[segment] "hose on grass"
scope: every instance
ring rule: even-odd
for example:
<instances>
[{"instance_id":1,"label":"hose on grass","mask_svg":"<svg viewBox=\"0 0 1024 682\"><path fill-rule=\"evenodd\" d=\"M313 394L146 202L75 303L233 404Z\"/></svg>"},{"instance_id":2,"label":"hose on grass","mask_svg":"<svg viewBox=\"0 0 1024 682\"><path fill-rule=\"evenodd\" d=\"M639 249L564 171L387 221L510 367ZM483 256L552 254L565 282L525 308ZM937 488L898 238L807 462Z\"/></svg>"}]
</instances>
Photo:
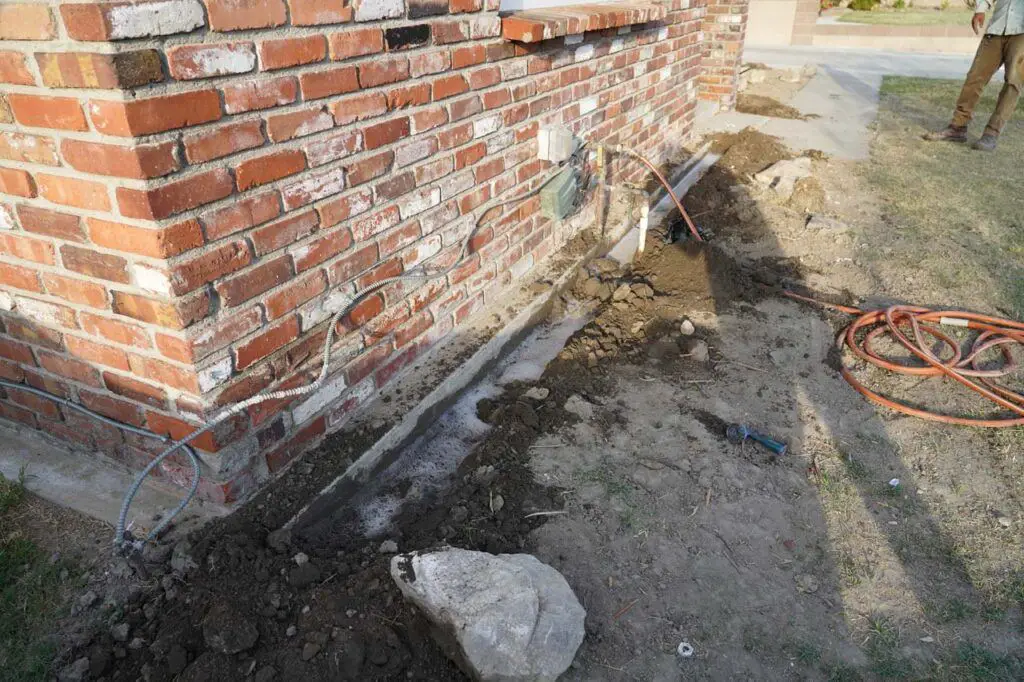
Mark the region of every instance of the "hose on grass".
<instances>
[{"instance_id":1,"label":"hose on grass","mask_svg":"<svg viewBox=\"0 0 1024 682\"><path fill-rule=\"evenodd\" d=\"M855 307L828 303L787 290L783 294L792 299L836 310L857 317L836 336L839 350L847 349L863 362L897 374L923 377L946 376L1008 411L1014 415L991 419L949 415L918 407L886 397L866 386L844 365L840 373L853 388L872 402L898 412L934 422L974 427L1001 428L1024 426L1024 395L993 381L1019 369L1010 348L1015 345L1024 346L1024 323L1005 318L952 310L935 310L918 306L896 305L882 309L866 311ZM874 344L881 336L887 336L925 364L915 365L900 364L885 357L875 350ZM969 329L978 332L965 354L956 339L937 328L935 324ZM991 349L999 349L1003 364L993 368L981 368L981 356ZM943 350L933 351L927 345L927 337L940 344Z\"/></svg>"}]
</instances>

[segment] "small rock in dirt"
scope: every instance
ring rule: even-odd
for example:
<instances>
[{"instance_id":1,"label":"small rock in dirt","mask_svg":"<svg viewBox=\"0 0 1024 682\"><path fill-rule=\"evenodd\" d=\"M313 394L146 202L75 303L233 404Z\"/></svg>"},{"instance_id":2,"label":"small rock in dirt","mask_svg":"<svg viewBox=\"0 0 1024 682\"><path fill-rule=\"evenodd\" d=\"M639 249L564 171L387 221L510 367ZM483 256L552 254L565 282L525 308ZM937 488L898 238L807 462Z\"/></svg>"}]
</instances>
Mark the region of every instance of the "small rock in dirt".
<instances>
[{"instance_id":1,"label":"small rock in dirt","mask_svg":"<svg viewBox=\"0 0 1024 682\"><path fill-rule=\"evenodd\" d=\"M291 530L283 528L271 532L267 534L265 541L268 547L278 553L286 553L291 540Z\"/></svg>"},{"instance_id":2,"label":"small rock in dirt","mask_svg":"<svg viewBox=\"0 0 1024 682\"><path fill-rule=\"evenodd\" d=\"M1012 524L1012 520L1005 516L998 516L997 521L999 525L1005 528L1009 528Z\"/></svg>"},{"instance_id":3,"label":"small rock in dirt","mask_svg":"<svg viewBox=\"0 0 1024 682\"><path fill-rule=\"evenodd\" d=\"M99 600L99 596L94 591L90 590L79 597L77 601L77 606L82 610L89 608Z\"/></svg>"},{"instance_id":4,"label":"small rock in dirt","mask_svg":"<svg viewBox=\"0 0 1024 682\"><path fill-rule=\"evenodd\" d=\"M745 73L750 84L756 84L763 83L765 80L766 74L765 70L759 69L751 69Z\"/></svg>"},{"instance_id":5,"label":"small rock in dirt","mask_svg":"<svg viewBox=\"0 0 1024 682\"><path fill-rule=\"evenodd\" d=\"M630 288L633 294L642 299L651 299L654 295L654 291L652 287L645 283L638 283L632 285Z\"/></svg>"},{"instance_id":6,"label":"small rock in dirt","mask_svg":"<svg viewBox=\"0 0 1024 682\"><path fill-rule=\"evenodd\" d=\"M492 512L496 513L502 510L505 504L505 501L502 495L498 494L493 496L490 500L490 507Z\"/></svg>"},{"instance_id":7,"label":"small rock in dirt","mask_svg":"<svg viewBox=\"0 0 1024 682\"><path fill-rule=\"evenodd\" d=\"M265 666L257 671L254 677L254 682L271 682L277 678L277 672L275 668L271 666Z\"/></svg>"},{"instance_id":8,"label":"small rock in dirt","mask_svg":"<svg viewBox=\"0 0 1024 682\"><path fill-rule=\"evenodd\" d=\"M608 301L612 297L614 290L611 284L605 283L601 285L601 286L598 292L598 297L603 301Z\"/></svg>"},{"instance_id":9,"label":"small rock in dirt","mask_svg":"<svg viewBox=\"0 0 1024 682\"><path fill-rule=\"evenodd\" d=\"M167 562L171 555L173 548L168 544L147 543L144 547L142 553L143 559L146 563L155 564L162 564Z\"/></svg>"},{"instance_id":10,"label":"small rock in dirt","mask_svg":"<svg viewBox=\"0 0 1024 682\"><path fill-rule=\"evenodd\" d=\"M449 512L448 518L452 524L459 524L465 521L468 517L469 513L466 507L459 505L452 508Z\"/></svg>"},{"instance_id":11,"label":"small rock in dirt","mask_svg":"<svg viewBox=\"0 0 1024 682\"><path fill-rule=\"evenodd\" d=\"M313 642L307 642L303 647L301 655L302 661L309 661L319 653L321 649L321 645Z\"/></svg>"},{"instance_id":12,"label":"small rock in dirt","mask_svg":"<svg viewBox=\"0 0 1024 682\"><path fill-rule=\"evenodd\" d=\"M130 627L128 623L120 623L113 626L110 631L111 637L117 642L124 642L128 641L128 638Z\"/></svg>"},{"instance_id":13,"label":"small rock in dirt","mask_svg":"<svg viewBox=\"0 0 1024 682\"><path fill-rule=\"evenodd\" d=\"M812 214L824 209L826 198L825 192L818 180L813 177L808 177L797 180L788 202L790 207L806 214Z\"/></svg>"},{"instance_id":14,"label":"small rock in dirt","mask_svg":"<svg viewBox=\"0 0 1024 682\"><path fill-rule=\"evenodd\" d=\"M489 485L497 476L497 471L493 465L483 465L476 469L473 474L473 481L478 484L483 485Z\"/></svg>"},{"instance_id":15,"label":"small rock in dirt","mask_svg":"<svg viewBox=\"0 0 1024 682\"><path fill-rule=\"evenodd\" d=\"M708 361L710 357L709 348L707 342L701 339L689 339L685 347L685 352L690 359L697 362L704 363Z\"/></svg>"},{"instance_id":16,"label":"small rock in dirt","mask_svg":"<svg viewBox=\"0 0 1024 682\"><path fill-rule=\"evenodd\" d=\"M807 177L811 174L811 161L807 156L779 161L760 172L756 173L754 177L757 182L773 190L780 197L788 199L794 191L797 180Z\"/></svg>"},{"instance_id":17,"label":"small rock in dirt","mask_svg":"<svg viewBox=\"0 0 1024 682\"><path fill-rule=\"evenodd\" d=\"M198 567L198 566L190 555L191 545L188 541L182 541L176 544L172 552L170 563L171 569L179 573L184 574Z\"/></svg>"},{"instance_id":18,"label":"small rock in dirt","mask_svg":"<svg viewBox=\"0 0 1024 682\"><path fill-rule=\"evenodd\" d=\"M57 675L58 682L80 682L86 678L90 668L90 662L89 658L83 657L76 660L72 663L61 670Z\"/></svg>"},{"instance_id":19,"label":"small rock in dirt","mask_svg":"<svg viewBox=\"0 0 1024 682\"><path fill-rule=\"evenodd\" d=\"M808 219L806 225L807 229L817 231L824 231L839 232L846 231L850 228L844 222L830 217L819 214L813 214Z\"/></svg>"},{"instance_id":20,"label":"small rock in dirt","mask_svg":"<svg viewBox=\"0 0 1024 682\"><path fill-rule=\"evenodd\" d=\"M218 652L231 655L247 650L254 645L259 637L259 633L252 619L247 615L235 610L227 604L220 604L213 607L204 619L202 626L204 640L209 647Z\"/></svg>"},{"instance_id":21,"label":"small rock in dirt","mask_svg":"<svg viewBox=\"0 0 1024 682\"><path fill-rule=\"evenodd\" d=\"M128 644L128 648L135 651L143 649L146 645L146 641L141 637L134 637Z\"/></svg>"},{"instance_id":22,"label":"small rock in dirt","mask_svg":"<svg viewBox=\"0 0 1024 682\"><path fill-rule=\"evenodd\" d=\"M379 547L379 552L383 554L393 554L398 552L398 544L393 540L384 540Z\"/></svg>"},{"instance_id":23,"label":"small rock in dirt","mask_svg":"<svg viewBox=\"0 0 1024 682\"><path fill-rule=\"evenodd\" d=\"M585 611L560 573L528 554L496 555L459 549L450 549L426 554L399 555L391 560L391 573L400 590L436 625L435 635L444 639L441 648L456 649L473 679L487 681L554 680L569 667L584 636Z\"/></svg>"},{"instance_id":24,"label":"small rock in dirt","mask_svg":"<svg viewBox=\"0 0 1024 682\"><path fill-rule=\"evenodd\" d=\"M544 401L548 396L550 392L549 389L542 387L534 387L524 393L523 397L539 402Z\"/></svg>"},{"instance_id":25,"label":"small rock in dirt","mask_svg":"<svg viewBox=\"0 0 1024 682\"><path fill-rule=\"evenodd\" d=\"M291 625L286 629L285 633L287 637L294 637L297 633L297 628L295 625Z\"/></svg>"},{"instance_id":26,"label":"small rock in dirt","mask_svg":"<svg viewBox=\"0 0 1024 682\"><path fill-rule=\"evenodd\" d=\"M567 411L577 416L581 419L586 420L592 419L594 414L594 406L576 393L568 398L563 407Z\"/></svg>"},{"instance_id":27,"label":"small rock in dirt","mask_svg":"<svg viewBox=\"0 0 1024 682\"><path fill-rule=\"evenodd\" d=\"M688 319L684 319L680 324L680 333L684 336L692 336L695 332L695 326L692 321Z\"/></svg>"},{"instance_id":28,"label":"small rock in dirt","mask_svg":"<svg viewBox=\"0 0 1024 682\"><path fill-rule=\"evenodd\" d=\"M536 412L533 407L523 402L518 401L509 406L509 413L518 421L526 426L535 429L540 427L540 420Z\"/></svg>"},{"instance_id":29,"label":"small rock in dirt","mask_svg":"<svg viewBox=\"0 0 1024 682\"><path fill-rule=\"evenodd\" d=\"M808 574L798 574L795 578L796 585L798 590L805 593L815 593L819 588L819 582L815 576Z\"/></svg>"},{"instance_id":30,"label":"small rock in dirt","mask_svg":"<svg viewBox=\"0 0 1024 682\"><path fill-rule=\"evenodd\" d=\"M309 562L309 557L304 553L300 552L293 556L293 561L299 566L303 566Z\"/></svg>"},{"instance_id":31,"label":"small rock in dirt","mask_svg":"<svg viewBox=\"0 0 1024 682\"><path fill-rule=\"evenodd\" d=\"M625 283L618 286L614 291L611 299L616 302L622 301L630 297L632 293L630 285Z\"/></svg>"},{"instance_id":32,"label":"small rock in dirt","mask_svg":"<svg viewBox=\"0 0 1024 682\"><path fill-rule=\"evenodd\" d=\"M173 675L179 674L188 665L188 652L181 645L175 644L171 649L167 657L167 662L168 671Z\"/></svg>"},{"instance_id":33,"label":"small rock in dirt","mask_svg":"<svg viewBox=\"0 0 1024 682\"><path fill-rule=\"evenodd\" d=\"M294 587L300 588L305 587L320 579L320 571L318 567L310 562L294 567L288 574L288 583Z\"/></svg>"},{"instance_id":34,"label":"small rock in dirt","mask_svg":"<svg viewBox=\"0 0 1024 682\"><path fill-rule=\"evenodd\" d=\"M614 272L619 269L619 263L613 259L607 258L599 258L592 261L589 265L591 270L600 274L606 274Z\"/></svg>"},{"instance_id":35,"label":"small rock in dirt","mask_svg":"<svg viewBox=\"0 0 1024 682\"><path fill-rule=\"evenodd\" d=\"M582 294L587 298L593 299L598 297L602 284L600 280L596 277L592 277L583 282L581 289Z\"/></svg>"}]
</instances>

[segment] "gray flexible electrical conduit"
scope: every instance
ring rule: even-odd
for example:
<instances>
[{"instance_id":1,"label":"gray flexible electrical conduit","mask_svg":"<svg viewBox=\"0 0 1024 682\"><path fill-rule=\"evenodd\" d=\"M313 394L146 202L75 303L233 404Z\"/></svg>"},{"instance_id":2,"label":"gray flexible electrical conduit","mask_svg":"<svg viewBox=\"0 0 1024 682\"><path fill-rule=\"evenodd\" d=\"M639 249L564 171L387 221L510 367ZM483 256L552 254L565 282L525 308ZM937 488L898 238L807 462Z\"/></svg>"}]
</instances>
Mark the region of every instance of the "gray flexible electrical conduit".
<instances>
[{"instance_id":1,"label":"gray flexible electrical conduit","mask_svg":"<svg viewBox=\"0 0 1024 682\"><path fill-rule=\"evenodd\" d=\"M140 471L126 493L120 509L114 537L115 551L124 548L127 543L125 537L127 518L131 505L146 478L165 459L180 449L184 451L193 468L193 478L188 492L175 509L142 539L130 543L132 549L141 550L144 545L157 537L194 498L200 481L200 462L189 443L234 415L251 406L265 401L292 398L314 392L319 389L327 377L332 346L337 324L365 297L394 282L409 279L428 279L446 276L460 266L468 254L470 242L478 230L483 217L496 207L524 200L539 193L544 181L535 189L487 207L464 238L458 255L451 266L429 273L421 264L402 275L381 280L348 300L331 318L322 354L322 365L317 379L309 385L292 389L258 394L225 409L206 424L180 439L172 442ZM170 438L108 418L82 406L29 386L0 380L0 385L32 393L59 403L108 424L129 432L167 442ZM543 179L545 181L565 167L564 163L553 167ZM566 162L573 162L586 147L585 142Z\"/></svg>"}]
</instances>

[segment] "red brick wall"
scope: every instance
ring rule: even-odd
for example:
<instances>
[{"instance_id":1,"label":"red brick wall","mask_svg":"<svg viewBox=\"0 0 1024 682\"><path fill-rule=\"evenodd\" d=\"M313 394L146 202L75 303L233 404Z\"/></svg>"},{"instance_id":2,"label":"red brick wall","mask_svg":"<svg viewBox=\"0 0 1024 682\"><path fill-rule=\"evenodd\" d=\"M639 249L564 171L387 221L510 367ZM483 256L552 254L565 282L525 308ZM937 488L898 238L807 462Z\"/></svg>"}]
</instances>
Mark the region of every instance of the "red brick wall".
<instances>
[{"instance_id":1,"label":"red brick wall","mask_svg":"<svg viewBox=\"0 0 1024 682\"><path fill-rule=\"evenodd\" d=\"M121 421L179 437L222 407L268 389L300 386L315 376L327 324L320 304L331 290L358 291L428 260L437 265L453 262L461 237L492 207L466 262L445 279L391 284L362 302L342 324L328 387L313 400L255 406L196 442L204 460L203 496L220 501L235 501L334 428L409 364L552 252L568 235L540 215L538 199L493 207L538 184L548 164L535 159L535 133L541 124L563 122L588 139L631 145L659 159L678 146L691 125L703 50L699 32L704 8L672 0L666 20L525 45L504 40L494 0L364 0L164 0L149 3L5 4L0 10L0 376L63 396ZM0 417L97 450L136 469L150 459L157 446L13 388L0 393ZM644 175L637 167L616 166L617 180ZM169 462L160 474L176 482L182 473Z\"/></svg>"},{"instance_id":2,"label":"red brick wall","mask_svg":"<svg viewBox=\"0 0 1024 682\"><path fill-rule=\"evenodd\" d=\"M724 109L734 108L749 10L749 0L707 0L707 13L703 22L704 42L706 48L700 80L700 99L717 102Z\"/></svg>"}]
</instances>

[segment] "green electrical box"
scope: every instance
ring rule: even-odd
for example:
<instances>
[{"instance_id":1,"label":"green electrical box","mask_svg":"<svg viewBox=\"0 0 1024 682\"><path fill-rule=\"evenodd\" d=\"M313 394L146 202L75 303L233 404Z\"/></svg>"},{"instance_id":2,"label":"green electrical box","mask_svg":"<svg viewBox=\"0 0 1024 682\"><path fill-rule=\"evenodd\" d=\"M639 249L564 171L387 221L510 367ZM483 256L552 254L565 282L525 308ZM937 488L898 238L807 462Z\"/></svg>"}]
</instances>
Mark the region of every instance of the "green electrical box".
<instances>
[{"instance_id":1,"label":"green electrical box","mask_svg":"<svg viewBox=\"0 0 1024 682\"><path fill-rule=\"evenodd\" d=\"M571 167L567 167L546 183L540 191L541 207L545 216L555 220L562 220L571 214L575 208L576 199L579 177L577 170Z\"/></svg>"}]
</instances>

